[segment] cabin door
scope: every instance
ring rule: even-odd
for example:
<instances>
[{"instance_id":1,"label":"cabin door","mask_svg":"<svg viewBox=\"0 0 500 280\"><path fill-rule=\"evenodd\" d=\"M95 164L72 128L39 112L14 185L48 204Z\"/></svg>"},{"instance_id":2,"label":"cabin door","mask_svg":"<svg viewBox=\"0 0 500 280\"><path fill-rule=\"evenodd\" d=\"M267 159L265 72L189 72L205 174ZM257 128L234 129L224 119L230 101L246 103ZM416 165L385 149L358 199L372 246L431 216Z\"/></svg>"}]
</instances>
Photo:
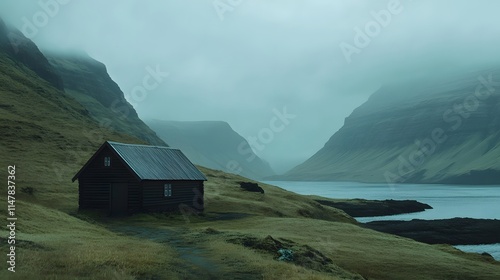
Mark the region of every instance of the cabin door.
<instances>
[{"instance_id":1,"label":"cabin door","mask_svg":"<svg viewBox=\"0 0 500 280\"><path fill-rule=\"evenodd\" d=\"M110 204L111 215L123 215L127 214L128 196L128 187L126 183L117 183L115 184L111 184L111 206Z\"/></svg>"}]
</instances>

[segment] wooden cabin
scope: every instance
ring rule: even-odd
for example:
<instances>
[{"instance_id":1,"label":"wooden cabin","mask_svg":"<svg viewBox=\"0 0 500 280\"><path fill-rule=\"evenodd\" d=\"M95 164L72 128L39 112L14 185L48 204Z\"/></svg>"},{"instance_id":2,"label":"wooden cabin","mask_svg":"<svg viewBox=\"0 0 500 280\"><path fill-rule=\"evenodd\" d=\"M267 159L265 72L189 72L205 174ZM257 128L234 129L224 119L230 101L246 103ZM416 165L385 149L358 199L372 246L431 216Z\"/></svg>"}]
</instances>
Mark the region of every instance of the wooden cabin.
<instances>
[{"instance_id":1,"label":"wooden cabin","mask_svg":"<svg viewBox=\"0 0 500 280\"><path fill-rule=\"evenodd\" d=\"M79 209L101 209L109 212L113 215L120 215L138 212L178 210L182 207L189 207L197 211L203 211L204 205L204 183L207 179L180 150L167 147L126 144L108 141L103 144L72 179L73 183L77 178L79 182Z\"/></svg>"}]
</instances>

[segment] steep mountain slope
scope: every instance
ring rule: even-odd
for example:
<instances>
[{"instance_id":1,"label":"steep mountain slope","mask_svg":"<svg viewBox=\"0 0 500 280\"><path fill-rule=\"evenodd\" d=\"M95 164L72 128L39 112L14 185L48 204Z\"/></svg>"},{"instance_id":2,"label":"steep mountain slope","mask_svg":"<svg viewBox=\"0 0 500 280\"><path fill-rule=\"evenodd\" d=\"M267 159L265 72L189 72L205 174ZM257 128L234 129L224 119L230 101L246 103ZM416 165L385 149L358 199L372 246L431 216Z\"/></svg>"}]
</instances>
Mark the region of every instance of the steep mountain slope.
<instances>
[{"instance_id":1,"label":"steep mountain slope","mask_svg":"<svg viewBox=\"0 0 500 280\"><path fill-rule=\"evenodd\" d=\"M107 72L105 65L93 59L84 53L62 54L58 54L50 52L46 52L49 62L56 70L57 74L61 76L64 83L65 92L73 97L85 107L90 113L90 114L101 126L113 129L121 133L132 135L151 144L167 146L138 116L135 110L126 100L123 93L117 84L112 80Z\"/></svg>"},{"instance_id":2,"label":"steep mountain slope","mask_svg":"<svg viewBox=\"0 0 500 280\"><path fill-rule=\"evenodd\" d=\"M40 203L51 203L54 193L62 192L75 191L76 186L69 187L63 182L70 183L69 178L74 175L94 150L106 140L136 142L145 142L133 137L117 133L100 126L83 106L32 69L29 65L38 65L38 69L53 69L47 60L32 42L23 37L28 45L35 46L25 50L30 53L23 59L14 54L11 44L3 44L0 48L0 130L3 134L0 138L0 164L5 167L9 165L16 165L23 189L29 187L37 194ZM67 199L68 205L77 205L77 200ZM0 33L0 38L5 38L7 29L2 29ZM26 60L26 57L37 61ZM51 180L40 180L47 177ZM22 191L19 196L23 195Z\"/></svg>"},{"instance_id":3,"label":"steep mountain slope","mask_svg":"<svg viewBox=\"0 0 500 280\"><path fill-rule=\"evenodd\" d=\"M359 107L346 119L343 127L331 137L324 147L308 160L287 173L285 178L299 180L347 180L394 183L398 182L483 184L500 183L500 93L500 70L493 70L464 74L440 81L422 81L418 84L402 84L382 88L373 94L368 101Z\"/></svg>"},{"instance_id":4,"label":"steep mountain slope","mask_svg":"<svg viewBox=\"0 0 500 280\"><path fill-rule=\"evenodd\" d=\"M249 149L244 149L239 145L249 147L247 141L232 129L228 123L216 121L188 122L165 121L151 120L146 122L162 139L173 147L179 148L195 163L203 166L215 169L222 170L226 172L239 174L246 177L257 179L267 176L273 175L274 173L268 164L257 156Z\"/></svg>"}]
</instances>

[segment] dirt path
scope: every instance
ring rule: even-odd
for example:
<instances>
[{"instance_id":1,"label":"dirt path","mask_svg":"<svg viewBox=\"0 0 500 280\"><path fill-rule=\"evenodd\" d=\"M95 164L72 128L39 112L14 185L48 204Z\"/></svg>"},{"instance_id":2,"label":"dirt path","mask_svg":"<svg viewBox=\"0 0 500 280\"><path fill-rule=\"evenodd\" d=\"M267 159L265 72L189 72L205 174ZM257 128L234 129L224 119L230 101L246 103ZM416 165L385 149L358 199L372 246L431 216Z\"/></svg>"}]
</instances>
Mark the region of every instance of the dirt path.
<instances>
[{"instance_id":1,"label":"dirt path","mask_svg":"<svg viewBox=\"0 0 500 280\"><path fill-rule=\"evenodd\" d=\"M231 271L232 269L223 264L215 262L209 257L210 253L207 249L197 246L186 241L182 237L182 231L171 229L165 227L155 228L133 225L110 225L109 229L116 232L137 237L142 239L146 239L160 243L166 243L178 253L179 257L182 261L183 267L180 268L186 272L186 279L261 279L263 278L251 273L238 271Z\"/></svg>"}]
</instances>

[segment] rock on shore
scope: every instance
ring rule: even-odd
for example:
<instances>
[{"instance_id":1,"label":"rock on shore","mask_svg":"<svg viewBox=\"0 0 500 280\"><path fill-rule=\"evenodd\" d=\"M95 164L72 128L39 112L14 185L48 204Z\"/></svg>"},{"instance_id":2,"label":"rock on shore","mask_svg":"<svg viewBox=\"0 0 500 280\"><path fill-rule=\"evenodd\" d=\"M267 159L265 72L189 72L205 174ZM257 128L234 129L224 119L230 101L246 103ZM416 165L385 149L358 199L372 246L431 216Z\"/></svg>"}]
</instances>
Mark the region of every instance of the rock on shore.
<instances>
[{"instance_id":1,"label":"rock on shore","mask_svg":"<svg viewBox=\"0 0 500 280\"><path fill-rule=\"evenodd\" d=\"M366 217L383 216L419 212L426 211L424 210L433 208L429 205L413 200L366 200L362 199L342 200L327 200L317 199L316 201L324 205L334 207L342 210L352 217Z\"/></svg>"},{"instance_id":2,"label":"rock on shore","mask_svg":"<svg viewBox=\"0 0 500 280\"><path fill-rule=\"evenodd\" d=\"M413 239L422 242L432 244L440 244L444 243L452 245L468 245L489 244L500 243L500 220L463 218L452 218L454 219L431 220L424 220L416 219L409 221L375 221L364 224L365 227L379 231Z\"/></svg>"}]
</instances>

